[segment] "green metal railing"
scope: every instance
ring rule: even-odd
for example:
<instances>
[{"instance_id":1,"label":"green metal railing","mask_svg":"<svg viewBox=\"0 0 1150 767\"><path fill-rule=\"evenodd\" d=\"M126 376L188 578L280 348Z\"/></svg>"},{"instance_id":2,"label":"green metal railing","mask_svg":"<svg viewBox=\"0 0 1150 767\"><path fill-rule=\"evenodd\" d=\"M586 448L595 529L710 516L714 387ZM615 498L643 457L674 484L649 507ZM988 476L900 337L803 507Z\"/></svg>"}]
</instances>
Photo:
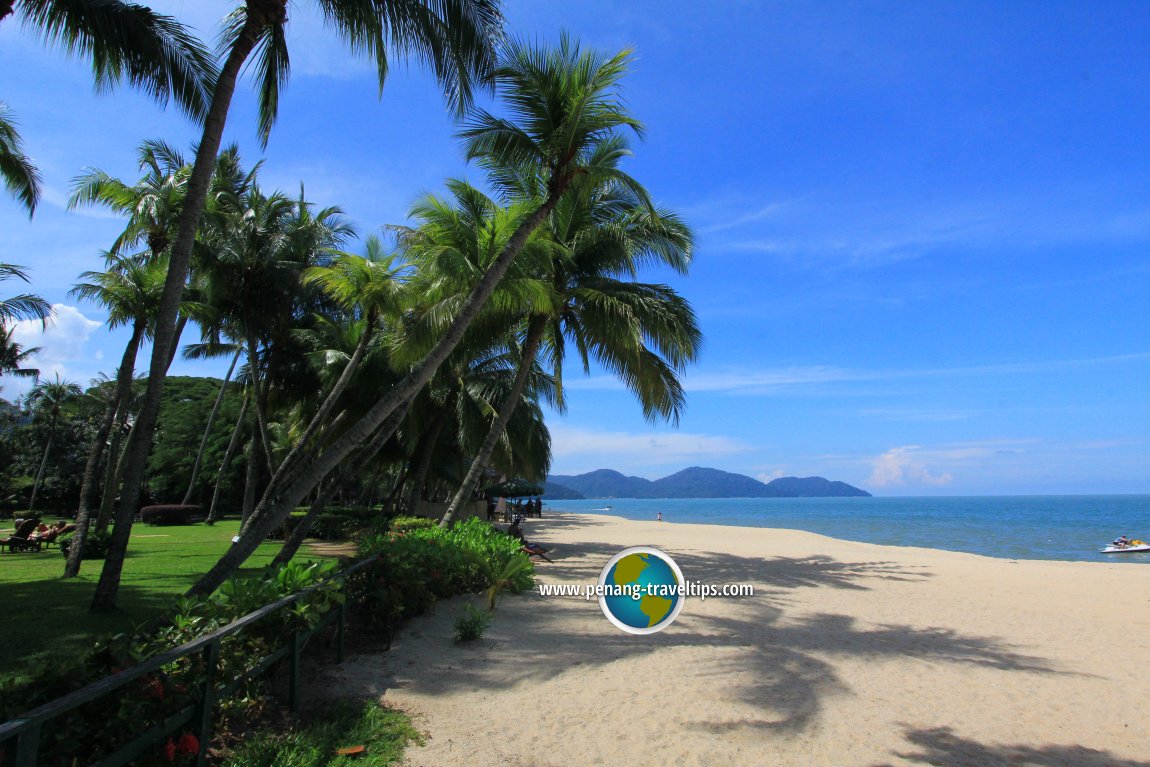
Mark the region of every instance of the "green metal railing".
<instances>
[{"instance_id":1,"label":"green metal railing","mask_svg":"<svg viewBox=\"0 0 1150 767\"><path fill-rule=\"evenodd\" d=\"M373 557L357 563L308 588L256 610L219 629L41 706L0 725L0 755L14 756L14 767L37 767L41 735L45 725L79 707L112 693L139 679L183 658L200 654L206 669L197 701L172 714L112 753L94 762L78 761L91 767L119 767L155 748L170 736L193 726L201 743L196 764L203 767L211 732L212 714L217 702L226 697L248 681L264 673L274 663L289 656L288 703L293 712L299 708L301 678L300 653L310 637L335 623L336 661L343 662L346 604L342 602L309 629L293 631L285 643L258 661L238 678L224 681L216 680L222 640L294 603L302 597L337 580L341 581L340 591L346 588L346 577L376 561Z\"/></svg>"}]
</instances>

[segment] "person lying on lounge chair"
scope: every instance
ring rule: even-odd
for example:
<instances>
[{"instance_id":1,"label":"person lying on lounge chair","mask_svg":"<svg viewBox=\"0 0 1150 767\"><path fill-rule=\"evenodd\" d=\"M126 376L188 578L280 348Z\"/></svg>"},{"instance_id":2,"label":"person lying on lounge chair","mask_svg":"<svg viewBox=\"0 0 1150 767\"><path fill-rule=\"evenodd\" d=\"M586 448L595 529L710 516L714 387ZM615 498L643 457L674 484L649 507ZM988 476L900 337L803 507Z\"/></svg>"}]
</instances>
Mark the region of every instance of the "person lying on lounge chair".
<instances>
[{"instance_id":1,"label":"person lying on lounge chair","mask_svg":"<svg viewBox=\"0 0 1150 767\"><path fill-rule=\"evenodd\" d=\"M516 516L507 532L513 537L518 539L521 543L521 551L528 554L531 557L539 557L548 562L553 561L545 555L549 550L526 540L523 534L522 529L523 516Z\"/></svg>"}]
</instances>

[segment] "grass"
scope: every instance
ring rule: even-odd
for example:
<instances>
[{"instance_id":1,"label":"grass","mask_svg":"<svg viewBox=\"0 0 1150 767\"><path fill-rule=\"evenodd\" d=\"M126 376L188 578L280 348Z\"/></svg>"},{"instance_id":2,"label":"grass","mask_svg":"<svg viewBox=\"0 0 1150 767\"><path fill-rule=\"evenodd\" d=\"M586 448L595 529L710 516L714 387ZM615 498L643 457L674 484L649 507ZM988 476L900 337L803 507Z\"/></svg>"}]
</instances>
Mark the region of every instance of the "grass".
<instances>
[{"instance_id":1,"label":"grass","mask_svg":"<svg viewBox=\"0 0 1150 767\"><path fill-rule=\"evenodd\" d=\"M165 526L134 525L121 583L117 611L107 614L92 614L87 611L104 562L84 561L78 578L62 579L64 558L57 547L50 547L40 552L0 553L0 602L5 610L3 642L0 646L0 676L15 677L34 660L70 659L90 649L99 636L128 631L159 615L220 558L239 529L239 522L226 520L215 525ZM282 543L271 541L263 543L248 560L246 569L258 569L270 562ZM9 534L0 529L0 538Z\"/></svg>"},{"instance_id":2,"label":"grass","mask_svg":"<svg viewBox=\"0 0 1150 767\"><path fill-rule=\"evenodd\" d=\"M223 767L341 767L354 764L358 767L384 767L399 761L408 742L422 743L422 737L403 713L382 707L375 701L340 700L324 704L321 711L302 725L286 733L257 733L248 738L222 763Z\"/></svg>"}]
</instances>

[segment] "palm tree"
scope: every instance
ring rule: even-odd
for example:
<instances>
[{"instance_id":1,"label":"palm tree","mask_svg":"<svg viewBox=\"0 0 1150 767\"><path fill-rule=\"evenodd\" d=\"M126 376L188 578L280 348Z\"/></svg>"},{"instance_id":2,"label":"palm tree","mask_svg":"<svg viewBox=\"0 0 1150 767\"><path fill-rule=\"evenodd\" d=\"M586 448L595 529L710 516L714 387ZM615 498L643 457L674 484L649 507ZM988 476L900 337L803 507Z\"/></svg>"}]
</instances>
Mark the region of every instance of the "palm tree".
<instances>
[{"instance_id":1,"label":"palm tree","mask_svg":"<svg viewBox=\"0 0 1150 767\"><path fill-rule=\"evenodd\" d=\"M163 104L174 97L181 108L198 121L206 114L211 81L215 78L212 57L200 42L172 17L161 15L137 3L117 0L0 0L0 22L13 13L18 15L24 27L35 31L48 43L57 44L70 53L77 53L90 59L98 88L106 87L125 79ZM23 153L12 112L0 101L0 177L32 215L40 195L40 177L36 168Z\"/></svg>"},{"instance_id":2,"label":"palm tree","mask_svg":"<svg viewBox=\"0 0 1150 767\"><path fill-rule=\"evenodd\" d=\"M277 112L279 91L289 75L286 0L247 0L228 16L222 42L226 55L214 88L189 183L188 195L173 247L163 303L157 325L148 387L136 426L141 438L132 442L124 477L118 524L92 605L94 611L113 609L130 526L140 494L151 439L159 409L167 360L175 343L174 330L182 294L217 152L220 148L226 120L239 73L253 51L259 56L255 70L259 83L260 135L266 141ZM415 58L430 66L450 100L460 112L470 101L474 81L485 82L494 60L494 44L503 24L497 0L319 0L325 20L355 49L375 58L381 88L388 72L388 46L403 56Z\"/></svg>"},{"instance_id":3,"label":"palm tree","mask_svg":"<svg viewBox=\"0 0 1150 767\"><path fill-rule=\"evenodd\" d=\"M107 254L109 268L103 272L89 271L81 274L82 280L69 292L73 296L100 304L108 310L108 327L130 326L131 331L118 368L113 392L108 399L87 460L82 481L74 545L70 548L64 576L73 577L79 573L94 499L97 472L114 425L118 422L123 423L127 416L136 359L140 345L147 338L158 304L166 271L165 259L144 260ZM114 462L117 458L113 453L107 460Z\"/></svg>"},{"instance_id":4,"label":"palm tree","mask_svg":"<svg viewBox=\"0 0 1150 767\"><path fill-rule=\"evenodd\" d=\"M33 294L22 294L5 299L0 299L0 327L13 320L34 319L40 320L42 327L46 327L52 313L51 305L41 297ZM4 263L0 263L0 281L16 278L28 283L29 278L22 268L16 265Z\"/></svg>"},{"instance_id":5,"label":"palm tree","mask_svg":"<svg viewBox=\"0 0 1150 767\"><path fill-rule=\"evenodd\" d=\"M30 514L34 511L37 497L43 478L58 421L60 416L62 407L71 400L81 396L82 392L78 384L62 380L58 373L54 381L38 383L29 393L25 399L26 405L37 415L46 416L48 420L44 449L41 462L34 483L28 510Z\"/></svg>"},{"instance_id":6,"label":"palm tree","mask_svg":"<svg viewBox=\"0 0 1150 767\"><path fill-rule=\"evenodd\" d=\"M148 249L150 259L154 260L166 251L175 233L175 226L184 203L190 169L181 153L160 140L146 140L137 148L137 165L144 175L133 184L128 184L98 169L91 169L73 180L73 191L68 203L69 211L84 205L100 205L127 218L126 226L109 250L116 256L143 243Z\"/></svg>"},{"instance_id":7,"label":"palm tree","mask_svg":"<svg viewBox=\"0 0 1150 767\"><path fill-rule=\"evenodd\" d=\"M210 53L175 18L159 14L140 4L118 0L0 0L0 23L15 12L24 28L32 30L48 43L58 45L68 52L90 58L97 87L108 87L123 79L165 105L170 97L193 118L202 119L206 112L215 71Z\"/></svg>"},{"instance_id":8,"label":"palm tree","mask_svg":"<svg viewBox=\"0 0 1150 767\"><path fill-rule=\"evenodd\" d=\"M518 177L538 177L546 195L532 202L534 209L526 215L455 314L455 319L432 350L395 386L390 388L363 417L313 458L295 467L290 475L276 473L241 539L188 592L196 596L212 592L245 561L263 537L286 517L292 507L383 424L399 408L412 400L456 347L534 231L544 223L576 177L611 178L640 192L642 188L615 167L594 165L596 145L617 136L622 129L641 131L641 124L627 113L616 93L630 56L626 50L611 57L583 51L565 35L557 48L545 49L514 41L507 44L495 76L497 90L503 93L514 119L497 118L484 110L475 110L462 134L468 156L493 169L514 168Z\"/></svg>"},{"instance_id":9,"label":"palm tree","mask_svg":"<svg viewBox=\"0 0 1150 767\"><path fill-rule=\"evenodd\" d=\"M472 494L493 449L521 398L522 388L546 340L558 378L561 382L565 337L572 341L588 371L591 357L621 378L637 397L649 421L659 417L677 421L683 404L683 392L676 373L696 356L702 337L690 306L669 287L621 280L617 277L634 277L645 261L666 266L685 274L691 260L692 240L689 229L671 213L651 209L631 188L611 182L600 185L585 177L578 180L553 213L549 222L553 238L565 248L563 255L552 260L546 280L552 293L550 300L529 308L521 351L520 368L515 387L506 397L481 448L440 523L447 526L461 505ZM599 147L601 163L618 161L622 148L605 141Z\"/></svg>"},{"instance_id":10,"label":"palm tree","mask_svg":"<svg viewBox=\"0 0 1150 767\"><path fill-rule=\"evenodd\" d=\"M39 378L39 369L24 367L28 360L40 351L40 347L24 348L12 338L15 329L7 329L0 325L0 376L7 375L22 377Z\"/></svg>"},{"instance_id":11,"label":"palm tree","mask_svg":"<svg viewBox=\"0 0 1150 767\"><path fill-rule=\"evenodd\" d=\"M0 176L9 190L27 209L30 217L34 214L39 199L42 180L38 170L24 153L21 138L17 130L13 113L6 103L0 101Z\"/></svg>"}]
</instances>

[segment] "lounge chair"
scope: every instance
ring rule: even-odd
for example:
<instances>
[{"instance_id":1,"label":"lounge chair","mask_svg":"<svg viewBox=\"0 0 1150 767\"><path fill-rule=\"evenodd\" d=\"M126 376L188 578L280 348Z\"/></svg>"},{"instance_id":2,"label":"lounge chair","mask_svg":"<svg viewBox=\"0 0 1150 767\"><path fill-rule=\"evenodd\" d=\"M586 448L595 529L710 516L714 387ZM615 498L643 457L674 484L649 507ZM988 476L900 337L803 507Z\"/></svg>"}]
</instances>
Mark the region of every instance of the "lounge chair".
<instances>
[{"instance_id":1,"label":"lounge chair","mask_svg":"<svg viewBox=\"0 0 1150 767\"><path fill-rule=\"evenodd\" d=\"M537 544L525 542L521 547L521 551L528 554L529 557L538 557L550 563L554 561L545 555L549 550L543 548Z\"/></svg>"},{"instance_id":2,"label":"lounge chair","mask_svg":"<svg viewBox=\"0 0 1150 767\"><path fill-rule=\"evenodd\" d=\"M11 554L19 551L40 551L42 542L33 536L41 520L37 518L31 518L22 521L10 537L0 539L0 549L6 547Z\"/></svg>"}]
</instances>

